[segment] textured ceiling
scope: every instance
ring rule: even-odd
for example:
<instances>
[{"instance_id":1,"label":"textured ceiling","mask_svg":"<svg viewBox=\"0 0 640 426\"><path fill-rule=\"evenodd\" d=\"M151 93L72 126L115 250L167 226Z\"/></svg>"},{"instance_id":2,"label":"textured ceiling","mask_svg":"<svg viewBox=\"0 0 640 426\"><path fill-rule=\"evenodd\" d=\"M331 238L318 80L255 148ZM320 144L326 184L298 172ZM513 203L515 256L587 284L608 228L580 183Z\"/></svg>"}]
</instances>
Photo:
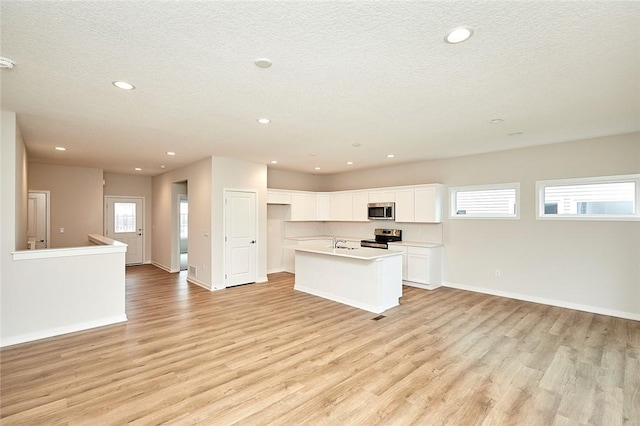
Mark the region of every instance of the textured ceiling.
<instances>
[{"instance_id":1,"label":"textured ceiling","mask_svg":"<svg viewBox=\"0 0 640 426\"><path fill-rule=\"evenodd\" d=\"M278 159L277 168L315 173L329 173L631 132L640 130L640 1L574 2L361 2L243 2L1 1L1 55L15 60L15 69L1 71L2 109L15 111L31 160L92 167L132 174L134 166L151 175L186 164L210 155L232 157L263 163ZM446 31L461 24L473 27L476 34L464 44L452 45L442 42ZM137 90L126 92L111 86L114 79L135 83ZM263 56L274 61L270 69L257 68L252 61ZM257 124L258 117L270 117L272 124ZM63 153L52 150L57 144L68 148ZM494 117L505 120L499 124L489 124ZM176 157L167 157L165 151L176 151Z\"/></svg>"}]
</instances>

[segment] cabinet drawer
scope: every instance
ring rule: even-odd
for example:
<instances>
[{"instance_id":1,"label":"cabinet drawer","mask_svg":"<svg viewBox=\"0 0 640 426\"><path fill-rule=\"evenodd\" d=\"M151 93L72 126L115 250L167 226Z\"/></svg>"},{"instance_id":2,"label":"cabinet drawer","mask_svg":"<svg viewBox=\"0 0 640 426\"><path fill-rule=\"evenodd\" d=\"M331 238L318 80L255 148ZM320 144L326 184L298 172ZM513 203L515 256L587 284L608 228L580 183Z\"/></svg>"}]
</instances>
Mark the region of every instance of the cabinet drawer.
<instances>
[{"instance_id":1,"label":"cabinet drawer","mask_svg":"<svg viewBox=\"0 0 640 426\"><path fill-rule=\"evenodd\" d=\"M421 255L425 256L429 254L429 248L425 247L421 247L409 246L408 249L408 253L411 254L417 255Z\"/></svg>"}]
</instances>

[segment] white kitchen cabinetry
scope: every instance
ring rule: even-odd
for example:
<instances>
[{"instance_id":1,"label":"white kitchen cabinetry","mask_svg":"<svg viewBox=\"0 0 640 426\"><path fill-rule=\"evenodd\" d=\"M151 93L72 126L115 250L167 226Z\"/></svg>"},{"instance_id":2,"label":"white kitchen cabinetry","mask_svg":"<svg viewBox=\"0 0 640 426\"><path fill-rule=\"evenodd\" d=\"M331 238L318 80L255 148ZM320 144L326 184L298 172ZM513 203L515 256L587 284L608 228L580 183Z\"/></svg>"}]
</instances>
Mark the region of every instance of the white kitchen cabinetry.
<instances>
[{"instance_id":1,"label":"white kitchen cabinetry","mask_svg":"<svg viewBox=\"0 0 640 426\"><path fill-rule=\"evenodd\" d=\"M398 245L390 243L388 243L389 249L390 249L403 252L402 253L402 277L403 281L407 281L407 251L408 247L406 246Z\"/></svg>"},{"instance_id":2,"label":"white kitchen cabinetry","mask_svg":"<svg viewBox=\"0 0 640 426\"><path fill-rule=\"evenodd\" d=\"M330 221L368 221L368 211L367 206L369 197L368 196L368 192L338 192L330 194Z\"/></svg>"},{"instance_id":3,"label":"white kitchen cabinetry","mask_svg":"<svg viewBox=\"0 0 640 426\"><path fill-rule=\"evenodd\" d=\"M375 190L369 191L369 198L368 203L372 203L395 202L395 191L391 189L387 190Z\"/></svg>"},{"instance_id":4,"label":"white kitchen cabinetry","mask_svg":"<svg viewBox=\"0 0 640 426\"><path fill-rule=\"evenodd\" d=\"M395 191L396 201L396 222L413 222L436 223L441 222L442 208L442 200L443 186L438 184L424 185L408 188L399 189Z\"/></svg>"},{"instance_id":5,"label":"white kitchen cabinetry","mask_svg":"<svg viewBox=\"0 0 640 426\"><path fill-rule=\"evenodd\" d=\"M291 194L291 221L313 221L317 220L317 198L315 193L297 192Z\"/></svg>"},{"instance_id":6,"label":"white kitchen cabinetry","mask_svg":"<svg viewBox=\"0 0 640 426\"><path fill-rule=\"evenodd\" d=\"M437 223L441 222L442 208L443 184L428 184L402 187L376 188L369 190L326 192L319 193L306 191L297 191L274 189L267 189L267 203L291 205L290 221L368 221L367 204L377 202L396 202L396 222L408 222Z\"/></svg>"},{"instance_id":7,"label":"white kitchen cabinetry","mask_svg":"<svg viewBox=\"0 0 640 426\"><path fill-rule=\"evenodd\" d=\"M368 206L369 196L368 192L357 192L353 194L352 203L352 221L368 221Z\"/></svg>"},{"instance_id":8,"label":"white kitchen cabinetry","mask_svg":"<svg viewBox=\"0 0 640 426\"><path fill-rule=\"evenodd\" d=\"M287 191L281 190L275 190L267 189L267 204L284 204L288 205L291 204L291 193Z\"/></svg>"},{"instance_id":9,"label":"white kitchen cabinetry","mask_svg":"<svg viewBox=\"0 0 640 426\"><path fill-rule=\"evenodd\" d=\"M330 217L332 221L351 221L353 214L353 194L347 193L339 192L341 193L332 193L330 196Z\"/></svg>"},{"instance_id":10,"label":"white kitchen cabinetry","mask_svg":"<svg viewBox=\"0 0 640 426\"><path fill-rule=\"evenodd\" d=\"M316 220L321 221L327 221L331 220L331 209L330 194L326 193L317 193L317 210Z\"/></svg>"},{"instance_id":11,"label":"white kitchen cabinetry","mask_svg":"<svg viewBox=\"0 0 640 426\"><path fill-rule=\"evenodd\" d=\"M437 223L441 222L442 206L442 186L438 185L431 185L427 186L421 187L415 189L415 222L426 222Z\"/></svg>"},{"instance_id":12,"label":"white kitchen cabinetry","mask_svg":"<svg viewBox=\"0 0 640 426\"><path fill-rule=\"evenodd\" d=\"M442 246L433 247L409 246L389 243L390 249L403 251L403 279L405 285L431 290L441 286L442 282Z\"/></svg>"},{"instance_id":13,"label":"white kitchen cabinetry","mask_svg":"<svg viewBox=\"0 0 640 426\"><path fill-rule=\"evenodd\" d=\"M406 189L397 190L395 194L396 203L395 210L395 218L396 222L415 222L415 190L412 188Z\"/></svg>"}]
</instances>

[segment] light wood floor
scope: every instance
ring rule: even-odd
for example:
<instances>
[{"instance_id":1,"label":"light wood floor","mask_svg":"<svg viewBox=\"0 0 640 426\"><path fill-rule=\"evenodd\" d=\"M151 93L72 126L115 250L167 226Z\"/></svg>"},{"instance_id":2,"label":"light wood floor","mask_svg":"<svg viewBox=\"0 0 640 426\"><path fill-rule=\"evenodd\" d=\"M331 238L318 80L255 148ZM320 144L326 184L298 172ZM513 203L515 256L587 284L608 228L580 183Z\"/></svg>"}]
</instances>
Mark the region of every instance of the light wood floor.
<instances>
[{"instance_id":1,"label":"light wood floor","mask_svg":"<svg viewBox=\"0 0 640 426\"><path fill-rule=\"evenodd\" d=\"M640 425L640 322L631 321L445 288L430 292L405 286L401 306L385 312L386 317L374 322L373 314L293 290L293 276L285 273L270 275L268 283L243 286L212 293L185 282L184 275L169 274L152 266L137 266L127 270L127 323L5 348L1 352L1 413L3 425L110 424L154 425L159 423L217 425L239 424L434 425L441 424L464 425Z\"/></svg>"}]
</instances>

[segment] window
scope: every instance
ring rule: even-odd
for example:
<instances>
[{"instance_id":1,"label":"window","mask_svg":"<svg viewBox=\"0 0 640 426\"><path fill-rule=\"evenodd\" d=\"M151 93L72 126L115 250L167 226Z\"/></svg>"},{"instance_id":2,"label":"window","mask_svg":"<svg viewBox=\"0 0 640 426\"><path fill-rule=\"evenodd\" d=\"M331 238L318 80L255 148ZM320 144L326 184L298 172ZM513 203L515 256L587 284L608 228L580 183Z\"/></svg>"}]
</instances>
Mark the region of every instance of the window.
<instances>
[{"instance_id":1,"label":"window","mask_svg":"<svg viewBox=\"0 0 640 426\"><path fill-rule=\"evenodd\" d=\"M130 203L114 202L114 233L125 233L136 232L136 202Z\"/></svg>"},{"instance_id":2,"label":"window","mask_svg":"<svg viewBox=\"0 0 640 426\"><path fill-rule=\"evenodd\" d=\"M519 219L519 183L509 183L507 184L500 184L450 188L450 218L464 218Z\"/></svg>"},{"instance_id":3,"label":"window","mask_svg":"<svg viewBox=\"0 0 640 426\"><path fill-rule=\"evenodd\" d=\"M180 239L188 239L188 201L185 199L181 199L179 207L179 227Z\"/></svg>"},{"instance_id":4,"label":"window","mask_svg":"<svg viewBox=\"0 0 640 426\"><path fill-rule=\"evenodd\" d=\"M638 202L640 191L640 175L617 176L557 180L536 182L536 189L538 212L538 219L580 219L603 220L640 220L640 213L638 207Z\"/></svg>"}]
</instances>

